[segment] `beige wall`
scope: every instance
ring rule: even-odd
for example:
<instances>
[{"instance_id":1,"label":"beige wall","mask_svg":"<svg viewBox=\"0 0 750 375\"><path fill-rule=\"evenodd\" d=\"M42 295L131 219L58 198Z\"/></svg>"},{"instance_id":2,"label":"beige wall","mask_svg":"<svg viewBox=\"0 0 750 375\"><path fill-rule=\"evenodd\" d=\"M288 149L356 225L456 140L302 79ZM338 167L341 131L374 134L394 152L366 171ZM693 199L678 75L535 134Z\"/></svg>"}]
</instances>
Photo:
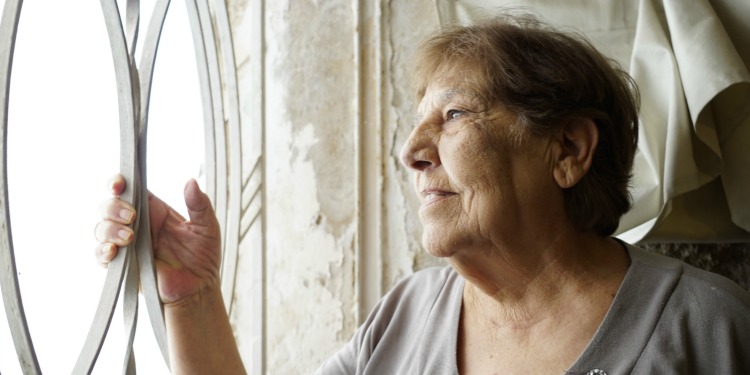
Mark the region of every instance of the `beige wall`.
<instances>
[{"instance_id":1,"label":"beige wall","mask_svg":"<svg viewBox=\"0 0 750 375\"><path fill-rule=\"evenodd\" d=\"M249 369L259 371L265 333L265 369L272 374L309 373L347 341L378 298L400 278L435 262L421 251L419 243L420 232L409 174L398 162L399 151L412 126L414 103L408 84L411 55L424 34L437 28L438 22L433 0L401 0L382 2L368 0L265 1L264 3L238 1L229 3L238 63L243 127L243 147L248 148L261 143L244 135L261 124L264 131L265 218L261 249L242 242L232 314L232 320L244 360Z\"/></svg>"}]
</instances>

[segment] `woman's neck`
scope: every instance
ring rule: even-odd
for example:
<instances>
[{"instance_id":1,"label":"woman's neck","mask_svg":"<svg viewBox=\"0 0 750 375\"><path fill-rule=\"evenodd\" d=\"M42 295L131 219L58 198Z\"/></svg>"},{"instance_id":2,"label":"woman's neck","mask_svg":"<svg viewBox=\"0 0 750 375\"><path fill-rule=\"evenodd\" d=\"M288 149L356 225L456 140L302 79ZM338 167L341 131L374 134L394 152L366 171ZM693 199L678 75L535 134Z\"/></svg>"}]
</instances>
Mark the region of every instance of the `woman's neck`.
<instances>
[{"instance_id":1,"label":"woman's neck","mask_svg":"<svg viewBox=\"0 0 750 375\"><path fill-rule=\"evenodd\" d=\"M584 308L589 304L601 304L603 300L611 301L619 286L629 265L630 259L625 248L615 240L592 235L579 235L572 238L559 238L550 245L520 249L498 248L494 250L463 251L450 258L451 264L467 281L464 293L464 305L474 313L483 315L488 320L497 323L525 326L570 309Z\"/></svg>"}]
</instances>

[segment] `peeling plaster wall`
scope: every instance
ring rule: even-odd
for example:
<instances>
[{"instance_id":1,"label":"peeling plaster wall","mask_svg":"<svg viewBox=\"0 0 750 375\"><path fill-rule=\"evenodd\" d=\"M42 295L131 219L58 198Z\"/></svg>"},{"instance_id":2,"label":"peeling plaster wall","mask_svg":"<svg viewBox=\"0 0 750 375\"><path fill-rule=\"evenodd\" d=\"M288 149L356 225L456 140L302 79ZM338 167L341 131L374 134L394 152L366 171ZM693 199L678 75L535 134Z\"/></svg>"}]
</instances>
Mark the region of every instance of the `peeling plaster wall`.
<instances>
[{"instance_id":1,"label":"peeling plaster wall","mask_svg":"<svg viewBox=\"0 0 750 375\"><path fill-rule=\"evenodd\" d=\"M262 87L249 81L251 87L262 88L265 133L264 159L265 179L265 319L266 373L291 374L309 373L350 338L356 326L354 258L356 239L356 183L354 151L356 115L355 110L356 98L354 80L354 14L351 1L295 1L265 2L262 19L264 52L262 57L265 68ZM259 337L247 341L245 332L250 332L256 322L246 319L250 307L246 302L237 302L232 317L241 352L248 367L252 367L250 346L258 345ZM242 291L243 287L252 284L239 273L236 300L258 298ZM246 263L254 258L240 252L240 270L251 269ZM243 105L243 115L258 108Z\"/></svg>"},{"instance_id":2,"label":"peeling plaster wall","mask_svg":"<svg viewBox=\"0 0 750 375\"><path fill-rule=\"evenodd\" d=\"M266 246L267 268L267 366L269 373L288 374L310 372L350 337L355 327L353 257L356 228L355 181L353 156L355 114L353 106L355 95L353 83L353 12L350 1L290 1L265 2L266 48L266 137L267 239Z\"/></svg>"},{"instance_id":3,"label":"peeling plaster wall","mask_svg":"<svg viewBox=\"0 0 750 375\"><path fill-rule=\"evenodd\" d=\"M421 234L416 215L417 204L408 173L398 162L400 148L411 130L414 104L408 84L411 55L426 31L437 29L438 21L433 2L429 0L409 1L295 0L262 2L262 32L253 32L252 22L260 18L245 15L260 6L240 0L228 3L234 33L240 88L243 126L254 119L253 113L262 105L264 136L265 203L264 250L241 246L234 306L231 317L243 358L249 368L258 368L253 351L265 344L265 372L272 374L309 373L351 338L359 322L358 314L371 308L360 304L358 266L375 267L380 290L388 290L395 282L418 269L436 263L422 253L419 242ZM360 172L359 149L358 126L376 122L382 126L381 140L374 140L382 148L381 207L378 213L362 212L358 195ZM377 225L376 220L382 220L381 258L383 266L358 264L357 252L374 250L360 248L358 225ZM254 251L264 251L265 295L263 300L265 341L248 333L257 331L258 313L250 302L259 298L250 291L257 290L259 279L252 275L257 258L248 254ZM358 61L359 27L369 27L382 41L381 49L369 47L367 58L380 61L380 65ZM360 90L381 90L375 104L362 103ZM265 65L262 84L250 79L252 66L261 62ZM251 44L245 38L263 41L262 56L253 55ZM362 113L379 114L380 118L360 118ZM362 70L378 67L393 73ZM371 15L366 21L359 21L363 11Z\"/></svg>"}]
</instances>

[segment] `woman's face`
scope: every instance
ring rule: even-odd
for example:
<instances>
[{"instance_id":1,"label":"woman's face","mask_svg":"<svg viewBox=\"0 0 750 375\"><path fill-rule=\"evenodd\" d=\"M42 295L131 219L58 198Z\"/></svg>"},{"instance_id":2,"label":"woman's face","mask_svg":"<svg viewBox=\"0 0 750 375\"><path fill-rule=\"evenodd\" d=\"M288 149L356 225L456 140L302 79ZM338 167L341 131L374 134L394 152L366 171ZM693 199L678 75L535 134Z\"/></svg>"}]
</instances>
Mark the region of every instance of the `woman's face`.
<instances>
[{"instance_id":1,"label":"woman's face","mask_svg":"<svg viewBox=\"0 0 750 375\"><path fill-rule=\"evenodd\" d=\"M421 201L419 215L423 225L423 244L433 256L448 257L466 248L481 248L490 249L517 243L533 233L534 228L545 228L545 216L557 214L554 199L562 199L560 189L556 187L552 172L554 158L552 158L550 137L526 136L512 137L522 132L514 128L515 116L498 108L483 108L483 104L473 92L454 83L458 81L449 77L431 82L419 105L416 125L402 151L401 157L403 164L413 170L415 189Z\"/></svg>"}]
</instances>

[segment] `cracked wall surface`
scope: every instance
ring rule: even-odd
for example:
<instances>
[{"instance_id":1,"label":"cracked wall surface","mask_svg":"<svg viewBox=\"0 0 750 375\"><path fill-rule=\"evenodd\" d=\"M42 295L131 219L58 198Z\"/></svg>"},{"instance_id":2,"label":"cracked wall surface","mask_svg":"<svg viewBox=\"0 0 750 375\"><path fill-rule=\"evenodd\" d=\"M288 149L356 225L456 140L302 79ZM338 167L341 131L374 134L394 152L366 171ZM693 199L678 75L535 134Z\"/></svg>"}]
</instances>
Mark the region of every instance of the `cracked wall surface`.
<instances>
[{"instance_id":1,"label":"cracked wall surface","mask_svg":"<svg viewBox=\"0 0 750 375\"><path fill-rule=\"evenodd\" d=\"M268 372L281 374L308 373L348 339L356 326L354 318L353 245L356 228L353 155L355 112L353 78L354 73L353 26L351 1L290 1L265 2L266 46L266 138L267 241L266 246L267 268L266 280L267 338L267 364Z\"/></svg>"},{"instance_id":2,"label":"cracked wall surface","mask_svg":"<svg viewBox=\"0 0 750 375\"><path fill-rule=\"evenodd\" d=\"M351 338L359 322L359 315L370 307L361 305L359 291L365 281L357 271L372 265L358 264L357 252L379 251L381 255L375 279L383 292L409 273L438 263L422 252L419 241L421 234L416 214L417 203L408 172L398 162L399 151L413 124L414 102L408 84L411 54L425 34L439 26L433 1L289 1L262 2L262 31L253 33L253 25L259 18L238 15L251 12L246 1L228 2L235 37L243 125L250 120L261 105L264 134L265 205L263 302L265 340L247 332L258 332L257 319L263 319L250 301L257 300L258 284L263 281L251 275L258 268L249 263L259 259L248 254L257 250L241 245L234 306L231 318L245 363L256 359L251 348L266 347L265 366L267 374L309 373ZM380 124L380 164L382 204L376 213L362 212L358 183L371 164L360 164L362 140L356 136L372 123ZM360 243L360 225L382 225L381 249L368 249ZM366 55L392 74L362 70L375 68L358 60ZM253 48L242 35L262 40L262 56L248 52ZM263 63L262 85L248 73L253 64ZM361 90L378 90L375 104L363 103ZM378 48L357 40L366 26L369 38L382 41ZM360 56L359 45L370 50Z\"/></svg>"}]
</instances>

